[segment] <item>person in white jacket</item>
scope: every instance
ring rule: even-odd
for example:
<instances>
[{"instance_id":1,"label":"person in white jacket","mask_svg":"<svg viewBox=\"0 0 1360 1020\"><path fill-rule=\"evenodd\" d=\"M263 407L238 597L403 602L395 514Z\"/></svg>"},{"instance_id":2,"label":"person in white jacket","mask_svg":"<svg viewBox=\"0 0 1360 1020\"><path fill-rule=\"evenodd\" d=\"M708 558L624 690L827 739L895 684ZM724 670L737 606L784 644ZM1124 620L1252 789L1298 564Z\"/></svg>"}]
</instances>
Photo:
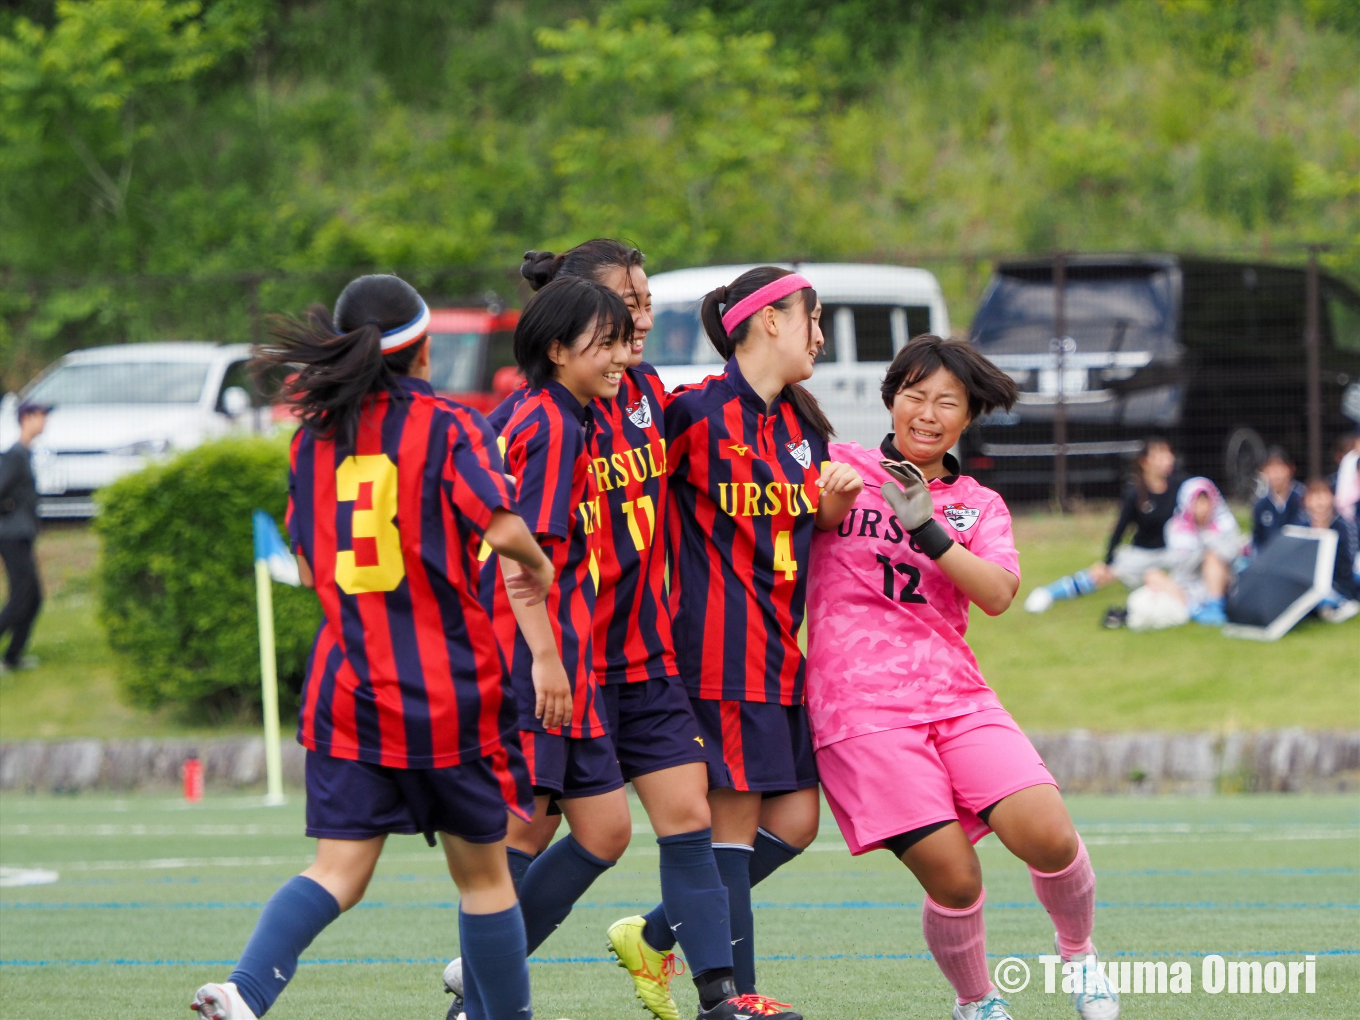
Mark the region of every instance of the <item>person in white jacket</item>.
<instances>
[{"instance_id":1,"label":"person in white jacket","mask_svg":"<svg viewBox=\"0 0 1360 1020\"><path fill-rule=\"evenodd\" d=\"M1233 563L1242 551L1244 538L1236 520L1213 482L1203 477L1192 477L1183 482L1177 494L1176 511L1166 525L1165 534L1169 568L1148 571L1144 582L1151 591L1174 596L1183 604L1190 619L1207 626L1220 626L1226 622L1225 599L1233 574Z\"/></svg>"}]
</instances>

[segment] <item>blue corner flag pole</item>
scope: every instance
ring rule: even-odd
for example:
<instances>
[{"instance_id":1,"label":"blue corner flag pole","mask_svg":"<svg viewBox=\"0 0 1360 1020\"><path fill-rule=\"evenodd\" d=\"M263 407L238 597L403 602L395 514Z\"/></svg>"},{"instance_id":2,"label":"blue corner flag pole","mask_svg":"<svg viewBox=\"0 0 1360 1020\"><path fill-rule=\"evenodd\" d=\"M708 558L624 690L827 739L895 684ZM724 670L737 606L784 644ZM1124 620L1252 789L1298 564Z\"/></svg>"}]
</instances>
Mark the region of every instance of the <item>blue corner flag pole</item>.
<instances>
[{"instance_id":1,"label":"blue corner flag pole","mask_svg":"<svg viewBox=\"0 0 1360 1020\"><path fill-rule=\"evenodd\" d=\"M267 791L265 801L266 805L279 805L285 802L282 785L277 669L271 580L296 586L300 584L297 565L283 541L273 518L262 510L255 510L253 514L254 556L259 625Z\"/></svg>"}]
</instances>

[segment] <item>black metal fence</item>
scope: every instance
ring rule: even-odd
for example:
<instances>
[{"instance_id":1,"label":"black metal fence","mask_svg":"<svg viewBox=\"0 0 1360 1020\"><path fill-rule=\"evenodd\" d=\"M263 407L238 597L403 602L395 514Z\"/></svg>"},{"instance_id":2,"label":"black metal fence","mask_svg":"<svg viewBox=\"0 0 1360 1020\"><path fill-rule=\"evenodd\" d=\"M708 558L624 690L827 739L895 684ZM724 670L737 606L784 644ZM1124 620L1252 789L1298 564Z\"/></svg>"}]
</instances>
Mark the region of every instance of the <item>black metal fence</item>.
<instances>
[{"instance_id":1,"label":"black metal fence","mask_svg":"<svg viewBox=\"0 0 1360 1020\"><path fill-rule=\"evenodd\" d=\"M966 469L1011 499L1057 501L1114 494L1144 436L1162 434L1176 444L1186 470L1210 476L1233 495L1246 496L1267 447L1282 444L1309 475L1329 473L1334 443L1360 420L1360 252L1297 248L1265 255L1258 251L1186 255L1098 255L1066 253L1036 257L954 253L892 254L862 260L916 266L933 273L944 293L952 333L968 336L1017 380L1022 395L1015 409L976 423L961 443ZM209 275L26 278L0 273L0 386L16 391L63 354L87 347L167 339L243 343L261 340L270 312L298 312L314 301L330 303L356 270L329 269ZM832 414L840 433L858 437L885 424L875 394L889 353L907 339L881 302L860 307L845 302L834 321L841 364L860 374L863 398ZM435 306L519 306L529 295L514 267L398 268ZM919 318L906 301L899 317L913 331ZM156 451L123 442L128 457Z\"/></svg>"}]
</instances>

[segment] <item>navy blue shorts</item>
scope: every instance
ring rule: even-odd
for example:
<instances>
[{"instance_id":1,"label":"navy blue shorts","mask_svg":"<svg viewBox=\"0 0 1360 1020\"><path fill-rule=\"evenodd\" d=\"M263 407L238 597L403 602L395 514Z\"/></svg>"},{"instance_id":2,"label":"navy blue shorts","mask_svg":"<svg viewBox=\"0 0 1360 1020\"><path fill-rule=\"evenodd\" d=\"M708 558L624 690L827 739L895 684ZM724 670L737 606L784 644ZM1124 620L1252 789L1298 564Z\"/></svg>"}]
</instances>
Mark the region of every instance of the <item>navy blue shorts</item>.
<instances>
[{"instance_id":1,"label":"navy blue shorts","mask_svg":"<svg viewBox=\"0 0 1360 1020\"><path fill-rule=\"evenodd\" d=\"M818 786L818 778L806 708L802 705L787 706L776 703L695 699L691 702L708 754L710 788L726 788L774 795Z\"/></svg>"},{"instance_id":2,"label":"navy blue shorts","mask_svg":"<svg viewBox=\"0 0 1360 1020\"><path fill-rule=\"evenodd\" d=\"M678 676L604 685L600 688L605 704L609 728L623 777L627 780L680 765L707 762L705 744L683 683Z\"/></svg>"},{"instance_id":3,"label":"navy blue shorts","mask_svg":"<svg viewBox=\"0 0 1360 1020\"><path fill-rule=\"evenodd\" d=\"M624 783L611 738L607 735L594 738L575 738L521 729L520 736L534 795L548 795L553 801L599 795L622 788Z\"/></svg>"},{"instance_id":4,"label":"navy blue shorts","mask_svg":"<svg viewBox=\"0 0 1360 1020\"><path fill-rule=\"evenodd\" d=\"M529 821L534 807L528 768L518 748L511 744L486 757L458 765L427 769L402 769L337 758L308 749L305 764L306 794L306 836L317 838L361 840L388 834L422 834L433 847L436 832L445 832L475 843L493 843L505 837L508 809Z\"/></svg>"}]
</instances>

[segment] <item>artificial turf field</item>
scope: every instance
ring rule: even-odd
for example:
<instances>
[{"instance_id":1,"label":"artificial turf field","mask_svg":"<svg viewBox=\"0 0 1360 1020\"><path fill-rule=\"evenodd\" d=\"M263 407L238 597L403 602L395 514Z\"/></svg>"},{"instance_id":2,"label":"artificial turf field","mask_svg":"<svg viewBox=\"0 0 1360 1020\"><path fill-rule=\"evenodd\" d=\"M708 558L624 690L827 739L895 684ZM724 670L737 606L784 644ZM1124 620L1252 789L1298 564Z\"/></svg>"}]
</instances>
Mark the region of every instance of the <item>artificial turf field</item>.
<instances>
[{"instance_id":1,"label":"artificial turf field","mask_svg":"<svg viewBox=\"0 0 1360 1020\"><path fill-rule=\"evenodd\" d=\"M267 810L253 798L212 797L194 808L169 798L0 797L0 866L55 869L56 884L0 889L0 1015L9 1020L76 1016L182 1017L198 983L224 979L262 904L280 882L307 864L311 842L301 836L302 801ZM1195 989L1188 995L1126 995L1124 1017L1230 1017L1351 1016L1360 1010L1360 798L1256 795L1205 799L1072 797L1068 800L1099 874L1096 942L1107 958L1189 960ZM851 859L824 810L823 830L812 849L755 890L761 990L793 1002L811 1019L947 1018L951 995L925 950L919 926L921 894L904 869L884 851ZM413 836L392 838L365 902L318 937L271 1018L442 1019L448 1001L438 988L441 964L457 952L456 895L438 853ZM559 931L534 956L535 1015L544 1020L641 1020L627 977L606 959L604 931L611 920L647 909L658 895L655 846L638 812L633 845L620 864L593 887ZM1051 926L1032 893L1024 866L989 837L979 845L986 883L990 956L1027 958L1035 975L1028 988L1009 996L1016 1019L1075 1016L1063 996L1044 994L1037 954L1051 952ZM1207 953L1263 962L1316 956L1316 994L1209 995L1201 989L1201 958ZM692 1016L696 1000L687 978L674 983L683 1016Z\"/></svg>"}]
</instances>

